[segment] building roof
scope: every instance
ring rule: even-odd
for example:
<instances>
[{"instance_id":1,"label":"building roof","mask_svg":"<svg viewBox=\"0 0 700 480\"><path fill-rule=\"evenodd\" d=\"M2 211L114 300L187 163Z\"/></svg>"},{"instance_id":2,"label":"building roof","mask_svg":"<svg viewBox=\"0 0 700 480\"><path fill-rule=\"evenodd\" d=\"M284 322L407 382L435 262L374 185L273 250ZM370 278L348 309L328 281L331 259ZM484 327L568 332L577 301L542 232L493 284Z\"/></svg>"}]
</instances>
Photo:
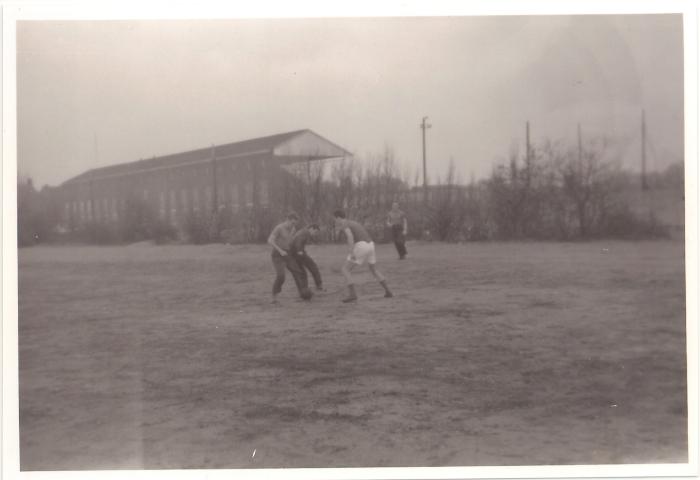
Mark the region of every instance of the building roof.
<instances>
[{"instance_id":1,"label":"building roof","mask_svg":"<svg viewBox=\"0 0 700 480\"><path fill-rule=\"evenodd\" d=\"M353 154L308 129L294 131L226 144L141 160L92 169L85 172L64 182L63 185L78 183L109 177L136 173L148 170L165 168L188 164L210 161L213 155L219 160L235 158L242 160L267 155L283 158L309 158L316 160L348 156Z\"/></svg>"}]
</instances>

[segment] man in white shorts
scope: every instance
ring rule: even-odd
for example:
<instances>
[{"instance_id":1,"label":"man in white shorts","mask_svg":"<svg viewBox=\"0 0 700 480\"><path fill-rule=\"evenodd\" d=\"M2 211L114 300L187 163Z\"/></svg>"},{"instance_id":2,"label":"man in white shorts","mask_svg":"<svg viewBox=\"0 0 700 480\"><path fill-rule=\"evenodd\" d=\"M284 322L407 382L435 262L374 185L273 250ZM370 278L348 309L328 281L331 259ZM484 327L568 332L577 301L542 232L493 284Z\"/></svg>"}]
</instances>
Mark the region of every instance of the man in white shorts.
<instances>
[{"instance_id":1,"label":"man in white shorts","mask_svg":"<svg viewBox=\"0 0 700 480\"><path fill-rule=\"evenodd\" d=\"M349 293L348 297L342 300L345 303L353 302L357 300L357 296L351 273L352 269L357 265L361 265L367 261L370 271L383 287L385 291L384 297L388 298L394 296L387 285L386 280L383 276L376 268L376 257L374 243L365 228L357 222L345 218L345 213L342 209L334 211L335 227L345 233L350 251L348 256L341 270L347 282Z\"/></svg>"}]
</instances>

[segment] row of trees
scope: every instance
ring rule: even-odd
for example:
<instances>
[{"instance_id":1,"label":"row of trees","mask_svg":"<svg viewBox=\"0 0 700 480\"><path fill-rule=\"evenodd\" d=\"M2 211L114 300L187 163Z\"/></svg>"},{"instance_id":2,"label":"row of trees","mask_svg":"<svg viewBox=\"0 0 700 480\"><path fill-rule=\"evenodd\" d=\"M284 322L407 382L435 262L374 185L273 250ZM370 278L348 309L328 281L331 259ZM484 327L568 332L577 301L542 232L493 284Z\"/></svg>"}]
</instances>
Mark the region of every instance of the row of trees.
<instances>
[{"instance_id":1,"label":"row of trees","mask_svg":"<svg viewBox=\"0 0 700 480\"><path fill-rule=\"evenodd\" d=\"M346 208L349 216L362 222L377 241L389 240L389 232L385 224L387 212L395 200L407 214L410 226L409 237L451 241L530 239L562 240L609 237L644 237L664 235L664 228L651 211L640 216L624 193L639 187L638 178L622 170L607 155L607 141L600 139L576 149L548 141L521 155L514 148L506 160L494 168L489 178L465 185L460 182L455 165L451 162L445 174L430 186L426 202L416 177L411 188L408 176L399 171L393 152L389 148L381 155L362 161L353 157L330 163L314 162L290 168L278 188L271 192L269 207L234 211L224 208L219 211L187 215L177 229L166 223L140 199L129 199L119 224L88 224L73 232L61 232L57 203L51 201L52 190L47 188L38 193L30 182L19 185L18 223L20 246L60 238L98 243L131 242L148 239L160 242L179 240L195 243L223 242L244 243L264 241L272 227L289 211L296 211L307 222L315 221L322 225L326 241L337 241L331 214L336 207ZM654 188L676 189L683 195L683 165L677 163L665 171L650 175L648 183Z\"/></svg>"},{"instance_id":2,"label":"row of trees","mask_svg":"<svg viewBox=\"0 0 700 480\"><path fill-rule=\"evenodd\" d=\"M630 189L639 188L634 176L621 170L611 159L606 158L607 140L601 139L590 143L586 148L573 149L549 142L525 155L525 162L518 162L517 154L511 154L509 166L499 165L481 191L481 203L488 215L491 230L486 234L500 238L564 239L600 237L653 236L663 234L663 229L651 211L646 218L635 214L625 195ZM682 181L677 185L682 193Z\"/></svg>"},{"instance_id":3,"label":"row of trees","mask_svg":"<svg viewBox=\"0 0 700 480\"><path fill-rule=\"evenodd\" d=\"M464 185L460 180L455 164L451 162L446 172L429 187L427 202L416 178L410 188L408 176L399 172L393 153L388 149L381 155L364 162L352 158L326 165L318 164L296 172L287 179L284 197L279 204L298 212L308 221L320 221L327 225L328 239L334 240L331 215L333 208L341 206L347 209L350 217L358 219L370 229L375 239L386 240L389 232L385 225L386 213L394 201L399 201L409 218L410 227L409 237L453 241L532 239L565 240L611 237L620 238L661 236L666 234L666 227L651 208L642 213L628 193L641 188L638 175L624 171L608 153L609 142L603 137L576 148L550 141L534 147L522 154L513 148L506 160L495 166L489 178ZM677 192L678 204L682 209L683 187L683 164L679 163L648 176L647 183L653 189L665 189Z\"/></svg>"}]
</instances>

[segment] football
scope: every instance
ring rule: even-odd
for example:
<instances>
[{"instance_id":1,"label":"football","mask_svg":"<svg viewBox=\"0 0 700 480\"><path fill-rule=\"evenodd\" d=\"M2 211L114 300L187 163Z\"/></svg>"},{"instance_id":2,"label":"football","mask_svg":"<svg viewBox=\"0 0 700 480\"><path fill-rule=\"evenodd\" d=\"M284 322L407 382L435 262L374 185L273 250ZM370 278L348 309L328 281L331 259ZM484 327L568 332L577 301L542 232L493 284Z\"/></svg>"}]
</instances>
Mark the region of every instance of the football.
<instances>
[{"instance_id":1,"label":"football","mask_svg":"<svg viewBox=\"0 0 700 480\"><path fill-rule=\"evenodd\" d=\"M301 292L301 298L305 300L309 300L311 299L313 295L310 289L306 288L304 288Z\"/></svg>"}]
</instances>

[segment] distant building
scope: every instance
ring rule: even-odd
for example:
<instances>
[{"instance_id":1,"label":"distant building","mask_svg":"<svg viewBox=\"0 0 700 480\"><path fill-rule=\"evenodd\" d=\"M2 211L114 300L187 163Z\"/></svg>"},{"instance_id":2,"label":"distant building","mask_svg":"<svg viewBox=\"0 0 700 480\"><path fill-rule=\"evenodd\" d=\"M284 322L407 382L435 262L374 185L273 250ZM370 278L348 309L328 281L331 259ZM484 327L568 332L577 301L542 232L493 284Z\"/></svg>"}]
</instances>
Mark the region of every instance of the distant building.
<instances>
[{"instance_id":1,"label":"distant building","mask_svg":"<svg viewBox=\"0 0 700 480\"><path fill-rule=\"evenodd\" d=\"M274 193L291 165L349 156L350 152L307 129L206 148L94 169L88 171L66 181L59 188L63 222L70 229L76 228L88 222L115 223L123 219L128 201L135 200L148 205L161 219L175 226L181 226L187 214L210 213L226 208L234 211L264 207L274 202Z\"/></svg>"}]
</instances>

